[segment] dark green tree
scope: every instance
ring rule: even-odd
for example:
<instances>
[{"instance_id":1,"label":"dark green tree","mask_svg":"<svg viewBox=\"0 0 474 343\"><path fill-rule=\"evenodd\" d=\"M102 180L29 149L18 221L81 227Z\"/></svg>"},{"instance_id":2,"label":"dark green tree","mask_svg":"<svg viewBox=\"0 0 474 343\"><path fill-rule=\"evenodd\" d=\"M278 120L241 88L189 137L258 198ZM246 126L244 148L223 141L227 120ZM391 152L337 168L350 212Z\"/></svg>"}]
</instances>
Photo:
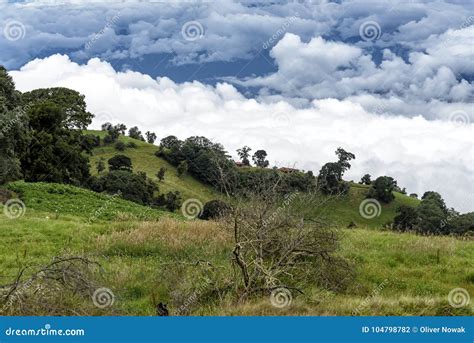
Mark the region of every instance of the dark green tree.
<instances>
[{"instance_id":1,"label":"dark green tree","mask_svg":"<svg viewBox=\"0 0 474 343\"><path fill-rule=\"evenodd\" d=\"M147 131L145 134L146 138L148 143L153 144L155 141L157 137L155 133L153 132Z\"/></svg>"},{"instance_id":2,"label":"dark green tree","mask_svg":"<svg viewBox=\"0 0 474 343\"><path fill-rule=\"evenodd\" d=\"M96 163L96 167L97 171L99 174L103 171L104 171L106 167L105 168L104 158L101 157Z\"/></svg>"},{"instance_id":3,"label":"dark green tree","mask_svg":"<svg viewBox=\"0 0 474 343\"><path fill-rule=\"evenodd\" d=\"M180 177L186 173L188 169L188 163L186 161L182 161L178 166L177 169L177 173L179 177Z\"/></svg>"},{"instance_id":4,"label":"dark green tree","mask_svg":"<svg viewBox=\"0 0 474 343\"><path fill-rule=\"evenodd\" d=\"M254 163L257 167L265 168L268 167L270 161L266 160L267 154L265 150L257 150L254 154L252 158L252 159Z\"/></svg>"},{"instance_id":5,"label":"dark green tree","mask_svg":"<svg viewBox=\"0 0 474 343\"><path fill-rule=\"evenodd\" d=\"M245 146L237 150L237 153L243 164L247 166L250 166L250 162L249 159L250 155L250 151L253 150L247 146Z\"/></svg>"},{"instance_id":6,"label":"dark green tree","mask_svg":"<svg viewBox=\"0 0 474 343\"><path fill-rule=\"evenodd\" d=\"M385 203L389 203L393 201L395 197L393 193L398 183L391 177L387 176L380 176L373 182L371 187L368 193L368 198L374 198L379 200Z\"/></svg>"},{"instance_id":7,"label":"dark green tree","mask_svg":"<svg viewBox=\"0 0 474 343\"><path fill-rule=\"evenodd\" d=\"M339 160L336 162L330 162L325 164L321 169L318 176L318 186L323 194L332 195L340 195L348 193L349 186L343 182L342 177L346 170L350 169L351 166L349 162L350 161L355 158L355 155L342 149L343 148L338 148L335 153L338 157Z\"/></svg>"},{"instance_id":8,"label":"dark green tree","mask_svg":"<svg viewBox=\"0 0 474 343\"><path fill-rule=\"evenodd\" d=\"M371 182L371 178L370 174L366 174L360 179L362 180L358 183L361 184L370 185L372 181Z\"/></svg>"},{"instance_id":9,"label":"dark green tree","mask_svg":"<svg viewBox=\"0 0 474 343\"><path fill-rule=\"evenodd\" d=\"M419 219L417 209L414 207L403 205L397 208L397 214L394 218L394 225L395 229L402 231L410 231L416 229L419 222Z\"/></svg>"},{"instance_id":10,"label":"dark green tree","mask_svg":"<svg viewBox=\"0 0 474 343\"><path fill-rule=\"evenodd\" d=\"M163 182L163 181L165 177L166 169L163 167L161 167L157 173L156 175L159 181L162 182Z\"/></svg>"},{"instance_id":11,"label":"dark green tree","mask_svg":"<svg viewBox=\"0 0 474 343\"><path fill-rule=\"evenodd\" d=\"M137 126L136 126L129 129L129 137L133 138L138 140L145 141L145 140L142 135L141 131L139 130Z\"/></svg>"},{"instance_id":12,"label":"dark green tree","mask_svg":"<svg viewBox=\"0 0 474 343\"><path fill-rule=\"evenodd\" d=\"M130 172L132 172L133 167L132 166L132 162L130 158L124 155L115 155L115 156L109 159L108 161L109 169L110 171L119 170Z\"/></svg>"}]
</instances>

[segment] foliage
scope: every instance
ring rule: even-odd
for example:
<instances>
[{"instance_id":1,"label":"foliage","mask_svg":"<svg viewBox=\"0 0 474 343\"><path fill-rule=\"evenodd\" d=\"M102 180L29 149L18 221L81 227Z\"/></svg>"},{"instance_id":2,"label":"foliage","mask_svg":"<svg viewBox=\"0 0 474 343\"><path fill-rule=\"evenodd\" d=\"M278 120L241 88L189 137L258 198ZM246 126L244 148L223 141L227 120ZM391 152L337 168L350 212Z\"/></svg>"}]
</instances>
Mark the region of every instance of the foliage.
<instances>
[{"instance_id":1,"label":"foliage","mask_svg":"<svg viewBox=\"0 0 474 343\"><path fill-rule=\"evenodd\" d=\"M132 172L133 166L132 168L132 163L130 158L124 155L115 155L115 156L109 159L108 161L109 169L110 171L121 170L129 172Z\"/></svg>"},{"instance_id":2,"label":"foliage","mask_svg":"<svg viewBox=\"0 0 474 343\"><path fill-rule=\"evenodd\" d=\"M249 162L250 152L252 149L247 146L245 146L237 150L237 153L240 158L243 165L250 166L250 160Z\"/></svg>"},{"instance_id":3,"label":"foliage","mask_svg":"<svg viewBox=\"0 0 474 343\"><path fill-rule=\"evenodd\" d=\"M145 141L145 140L142 135L141 131L139 130L137 126L136 126L129 129L129 137L131 137L131 138L143 141Z\"/></svg>"},{"instance_id":4,"label":"foliage","mask_svg":"<svg viewBox=\"0 0 474 343\"><path fill-rule=\"evenodd\" d=\"M178 166L177 169L177 173L179 177L180 177L185 174L188 170L188 165L187 161L181 161Z\"/></svg>"},{"instance_id":5,"label":"foliage","mask_svg":"<svg viewBox=\"0 0 474 343\"><path fill-rule=\"evenodd\" d=\"M164 181L166 170L164 167L161 167L157 173L156 175L159 181L162 182Z\"/></svg>"},{"instance_id":6,"label":"foliage","mask_svg":"<svg viewBox=\"0 0 474 343\"><path fill-rule=\"evenodd\" d=\"M123 169L111 170L107 175L101 177L99 181L103 190L110 194L120 194L124 199L145 205L152 204L153 200L154 192L158 190L158 187L148 178L142 174L135 174Z\"/></svg>"},{"instance_id":7,"label":"foliage","mask_svg":"<svg viewBox=\"0 0 474 343\"><path fill-rule=\"evenodd\" d=\"M115 146L114 146L117 151L124 151L126 147L126 145L122 142L119 141L115 143Z\"/></svg>"},{"instance_id":8,"label":"foliage","mask_svg":"<svg viewBox=\"0 0 474 343\"><path fill-rule=\"evenodd\" d=\"M182 198L180 192L176 191L174 192L169 192L165 194L160 194L155 200L154 198L153 204L156 206L163 207L172 212L173 212L181 207L182 203Z\"/></svg>"},{"instance_id":9,"label":"foliage","mask_svg":"<svg viewBox=\"0 0 474 343\"><path fill-rule=\"evenodd\" d=\"M157 137L155 133L153 132L147 131L145 134L147 142L151 144L153 144L155 141Z\"/></svg>"},{"instance_id":10,"label":"foliage","mask_svg":"<svg viewBox=\"0 0 474 343\"><path fill-rule=\"evenodd\" d=\"M355 159L355 155L349 152L346 152L343 148L338 148L335 153L338 157L338 161L326 163L321 169L318 176L318 186L322 193L328 195L340 195L347 194L349 187L346 183L343 182L342 177L345 171L351 168L349 161Z\"/></svg>"},{"instance_id":11,"label":"foliage","mask_svg":"<svg viewBox=\"0 0 474 343\"><path fill-rule=\"evenodd\" d=\"M418 215L416 208L404 205L401 205L397 210L397 214L394 218L394 229L402 231L407 231L416 230L417 226L419 220Z\"/></svg>"},{"instance_id":12,"label":"foliage","mask_svg":"<svg viewBox=\"0 0 474 343\"><path fill-rule=\"evenodd\" d=\"M370 174L365 174L361 179L360 184L370 185L372 183Z\"/></svg>"},{"instance_id":13,"label":"foliage","mask_svg":"<svg viewBox=\"0 0 474 343\"><path fill-rule=\"evenodd\" d=\"M397 183L392 177L386 176L380 176L373 182L371 187L369 190L367 197L370 198L374 198L379 200L385 203L389 203L393 201L395 197L393 193L397 184Z\"/></svg>"},{"instance_id":14,"label":"foliage","mask_svg":"<svg viewBox=\"0 0 474 343\"><path fill-rule=\"evenodd\" d=\"M270 161L266 160L267 154L265 150L257 150L254 154L252 158L252 159L254 163L257 167L265 168L268 167Z\"/></svg>"},{"instance_id":15,"label":"foliage","mask_svg":"<svg viewBox=\"0 0 474 343\"><path fill-rule=\"evenodd\" d=\"M231 206L225 202L220 200L215 199L208 202L204 205L203 210L199 218L204 220L217 219L218 219L229 214L231 210Z\"/></svg>"}]
</instances>

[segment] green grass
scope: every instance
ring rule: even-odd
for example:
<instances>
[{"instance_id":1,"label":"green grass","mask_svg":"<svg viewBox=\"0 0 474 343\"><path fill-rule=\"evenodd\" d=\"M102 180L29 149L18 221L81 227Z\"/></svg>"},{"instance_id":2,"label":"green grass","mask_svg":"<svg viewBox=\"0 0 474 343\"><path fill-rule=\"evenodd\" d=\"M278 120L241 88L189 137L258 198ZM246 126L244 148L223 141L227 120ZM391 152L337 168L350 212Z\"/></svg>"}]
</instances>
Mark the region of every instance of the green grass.
<instances>
[{"instance_id":1,"label":"green grass","mask_svg":"<svg viewBox=\"0 0 474 343\"><path fill-rule=\"evenodd\" d=\"M419 200L394 191L395 198L393 202L386 204L379 202L380 206L380 211L375 211L379 214L371 218L367 218L361 215L359 208L362 202L366 199L366 195L370 186L354 183L350 183L351 186L348 194L346 195L327 199L327 202L321 207L314 211L327 221L341 227L347 227L351 222L355 223L357 227L374 228L381 228L386 224L391 222L396 215L396 211L399 206L404 205L415 207L419 204Z\"/></svg>"},{"instance_id":2,"label":"green grass","mask_svg":"<svg viewBox=\"0 0 474 343\"><path fill-rule=\"evenodd\" d=\"M268 297L255 298L239 304L227 296L219 301L207 296L202 269L195 264L198 260L209 261L216 270L230 272L231 242L230 234L210 222L176 220L163 217L156 221L143 221L137 220L84 222L84 216L61 215L57 218L51 213L28 207L25 215L17 219L10 219L0 215L0 283L4 284L12 280L21 266L46 264L53 256L68 255L86 255L100 262L105 269L100 285L112 289L116 297L116 303L113 308L87 310L95 314L154 315L153 299L168 303L172 312L177 310L176 300L199 294L188 313L198 315L351 315L357 308L360 315L472 315L472 307L454 308L449 305L447 297L450 290L461 287L474 295L474 272L471 263L474 259L474 242L448 237L425 237L412 234L370 229L345 230L340 253L355 264L355 278L344 293L334 293L311 285L303 289L304 295L295 294L292 305L283 309L271 307ZM77 311L81 312L82 303L78 303Z\"/></svg>"},{"instance_id":3,"label":"green grass","mask_svg":"<svg viewBox=\"0 0 474 343\"><path fill-rule=\"evenodd\" d=\"M118 217L125 216L132 218L154 219L163 216L173 216L174 214L162 210L158 210L113 196L98 193L85 189L73 186L67 185L47 183L28 183L21 181L9 183L8 189L18 194L28 209L33 209L38 211L49 212L48 217L52 217L56 218L71 215L82 218L87 221L104 220L112 220Z\"/></svg>"},{"instance_id":4,"label":"green grass","mask_svg":"<svg viewBox=\"0 0 474 343\"><path fill-rule=\"evenodd\" d=\"M132 161L134 172L142 171L146 173L148 177L155 181L159 187L160 193L165 193L171 191L178 191L182 194L183 200L194 198L199 200L204 203L222 196L211 187L203 184L189 175L178 177L176 168L164 160L155 156L154 153L158 150L157 146L121 135L118 140L126 144L132 142L136 144L138 148L127 148L122 152L116 150L113 144L106 146L102 146L93 150L93 154L90 158L91 172L97 176L96 163L100 158L104 158L107 166L107 160L118 154L122 154L128 156ZM156 174L162 166L166 169L165 178L163 182L158 181ZM86 131L88 133L104 137L105 131Z\"/></svg>"},{"instance_id":5,"label":"green grass","mask_svg":"<svg viewBox=\"0 0 474 343\"><path fill-rule=\"evenodd\" d=\"M270 305L269 297L256 297L240 303L228 295L220 299L210 295L214 286L206 283L207 272L233 276L230 261L232 254L232 235L211 222L187 221L175 214L150 208L131 202L73 186L41 183L13 182L7 187L18 194L26 206L26 213L18 219L8 219L0 207L0 284L11 283L21 267L28 265L45 265L55 256L85 255L101 263L103 275L97 277L97 285L112 289L117 300L113 308L99 309L93 306L89 298L79 299L77 294L68 298L67 304L74 303L77 314L108 315L154 315L154 302L167 302L172 313L176 313L178 304L189 298L194 299L186 313L196 315L351 315L355 310L360 315L472 315L472 307L455 308L449 305L447 297L452 288L463 288L474 296L474 242L450 237L426 237L408 233L397 233L383 229L383 225L392 220L399 205L416 206L420 201L395 192L395 202L381 205L380 214L371 219L360 216L359 207L366 196L369 187L353 183L347 196L327 200L323 208L314 208L315 212L332 224L344 228L353 221L358 227L343 230L340 255L351 261L354 266L355 277L346 291L337 293L321 289L311 284L305 286L303 295L294 294L292 305L280 310ZM178 178L174 167L154 155L157 146L134 140L137 149L127 148L124 153L132 159L135 171L144 171L157 182L155 174L161 166L167 168L165 182L159 184L161 192L180 190L184 198L196 198L203 202L220 197L217 192L189 176ZM118 153L112 146L96 148L91 159L92 171L99 157L107 159ZM119 137L125 143L132 140L127 137ZM195 261L206 261L211 263L202 265ZM92 132L104 136L103 131Z\"/></svg>"}]
</instances>

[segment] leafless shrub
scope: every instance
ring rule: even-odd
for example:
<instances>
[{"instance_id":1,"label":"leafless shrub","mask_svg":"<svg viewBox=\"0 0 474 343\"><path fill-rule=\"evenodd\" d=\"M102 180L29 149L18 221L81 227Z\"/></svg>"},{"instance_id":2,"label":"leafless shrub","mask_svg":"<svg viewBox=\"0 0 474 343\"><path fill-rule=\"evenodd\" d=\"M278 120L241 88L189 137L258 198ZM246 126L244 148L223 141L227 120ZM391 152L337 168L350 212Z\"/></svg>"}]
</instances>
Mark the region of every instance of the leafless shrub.
<instances>
[{"instance_id":1,"label":"leafless shrub","mask_svg":"<svg viewBox=\"0 0 474 343\"><path fill-rule=\"evenodd\" d=\"M49 264L40 267L28 266L21 269L15 279L11 284L0 286L0 314L7 315L71 315L90 314L93 307L91 297L96 288L94 280L95 273L101 269L99 264L84 257L55 257ZM86 306L79 310L78 301L85 302Z\"/></svg>"},{"instance_id":2,"label":"leafless shrub","mask_svg":"<svg viewBox=\"0 0 474 343\"><path fill-rule=\"evenodd\" d=\"M258 292L268 292L281 287L298 291L298 286L309 282L329 289L342 290L352 275L349 263L337 256L341 232L318 219L318 208L324 206L328 199L321 197L316 193L306 193L296 192L282 196L277 179L260 179L258 185L241 196L229 215L221 221L224 228L233 232L234 245L232 250L235 282L235 288L241 300Z\"/></svg>"}]
</instances>

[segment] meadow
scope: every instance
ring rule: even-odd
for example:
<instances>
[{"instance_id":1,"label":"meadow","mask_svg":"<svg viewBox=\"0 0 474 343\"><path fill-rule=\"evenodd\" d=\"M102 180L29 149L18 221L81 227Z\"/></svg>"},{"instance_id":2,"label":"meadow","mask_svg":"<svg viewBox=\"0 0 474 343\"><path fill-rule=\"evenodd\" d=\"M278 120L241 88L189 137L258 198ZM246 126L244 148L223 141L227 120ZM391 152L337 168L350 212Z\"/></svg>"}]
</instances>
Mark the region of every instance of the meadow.
<instances>
[{"instance_id":1,"label":"meadow","mask_svg":"<svg viewBox=\"0 0 474 343\"><path fill-rule=\"evenodd\" d=\"M178 214L152 209L120 199L116 199L71 186L40 183L14 182L8 188L20 195L27 207L24 215L16 219L0 216L0 284L7 284L13 281L22 267L29 266L28 272L47 264L56 256L84 256L101 264L101 270L90 273L95 287L106 287L112 291L115 299L113 305L106 308L94 306L89 296L66 290L42 300L43 304L34 304L21 310L21 314L46 314L48 302L54 303L57 314L117 315L155 315L157 302L167 303L171 315L472 315L472 307L455 308L448 303L448 293L455 288L463 288L473 295L474 289L474 242L446 236L421 236L410 233L399 233L373 226L365 226L360 222L356 228L348 229L344 226L339 229L342 235L340 254L354 265L354 278L349 287L342 292L330 291L316 286L305 286L302 294L293 292L291 304L283 308L273 307L268 296L257 296L238 302L231 291L220 292L233 272L231 266L232 234L213 221L187 220ZM17 308L4 309L7 314L19 314ZM335 213L346 206L339 203L331 209ZM355 195L346 201L354 201Z\"/></svg>"}]
</instances>

